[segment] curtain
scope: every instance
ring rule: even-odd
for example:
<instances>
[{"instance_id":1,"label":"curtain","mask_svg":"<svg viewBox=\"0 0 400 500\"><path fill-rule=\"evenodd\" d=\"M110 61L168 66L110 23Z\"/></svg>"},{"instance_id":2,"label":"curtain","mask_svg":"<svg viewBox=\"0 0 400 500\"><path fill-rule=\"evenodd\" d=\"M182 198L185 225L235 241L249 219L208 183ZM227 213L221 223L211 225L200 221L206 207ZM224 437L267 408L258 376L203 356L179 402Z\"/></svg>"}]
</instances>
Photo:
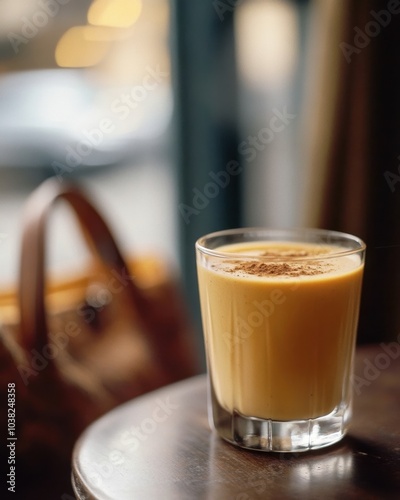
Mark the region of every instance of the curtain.
<instances>
[{"instance_id":1,"label":"curtain","mask_svg":"<svg viewBox=\"0 0 400 500\"><path fill-rule=\"evenodd\" d=\"M307 204L305 219L307 224L351 233L363 238L367 245L367 253L359 325L359 343L397 340L400 329L400 101L400 1L356 0L326 0L316 3L315 24L318 28L312 32L310 55L315 72L309 86L310 96L306 101L305 115L309 112L305 150L306 176L304 191Z\"/></svg>"}]
</instances>

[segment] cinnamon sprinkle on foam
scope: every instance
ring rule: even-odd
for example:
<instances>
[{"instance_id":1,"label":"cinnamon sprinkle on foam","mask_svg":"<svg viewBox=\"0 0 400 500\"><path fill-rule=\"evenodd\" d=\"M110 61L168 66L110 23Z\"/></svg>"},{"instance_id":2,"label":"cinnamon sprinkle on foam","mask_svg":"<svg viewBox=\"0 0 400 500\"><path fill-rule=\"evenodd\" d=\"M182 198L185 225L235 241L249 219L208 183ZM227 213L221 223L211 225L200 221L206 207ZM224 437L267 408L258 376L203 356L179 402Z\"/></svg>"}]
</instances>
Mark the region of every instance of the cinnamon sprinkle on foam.
<instances>
[{"instance_id":1,"label":"cinnamon sprinkle on foam","mask_svg":"<svg viewBox=\"0 0 400 500\"><path fill-rule=\"evenodd\" d=\"M259 277L268 276L285 276L292 277L317 275L329 271L330 265L323 266L319 264L310 262L306 264L294 263L269 263L253 261L242 261L226 271L233 273L243 273Z\"/></svg>"},{"instance_id":2,"label":"cinnamon sprinkle on foam","mask_svg":"<svg viewBox=\"0 0 400 500\"><path fill-rule=\"evenodd\" d=\"M232 273L246 274L259 277L270 276L285 276L289 277L312 276L328 272L332 269L332 265L326 262L321 262L314 260L303 262L290 261L280 262L266 262L262 260L242 260L237 259L229 261L224 261L231 266L225 271ZM304 250L290 250L288 251L267 251L261 254L260 257L277 257L282 258L305 257L314 256L324 252L308 252Z\"/></svg>"}]
</instances>

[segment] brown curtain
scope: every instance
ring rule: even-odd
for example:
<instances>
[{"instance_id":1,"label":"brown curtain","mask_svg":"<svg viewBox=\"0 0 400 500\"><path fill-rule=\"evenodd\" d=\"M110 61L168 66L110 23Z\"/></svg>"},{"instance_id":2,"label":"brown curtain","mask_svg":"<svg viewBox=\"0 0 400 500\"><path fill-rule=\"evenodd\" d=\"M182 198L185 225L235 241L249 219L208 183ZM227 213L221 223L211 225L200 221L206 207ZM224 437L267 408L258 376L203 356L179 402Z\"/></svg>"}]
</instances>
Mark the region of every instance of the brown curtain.
<instances>
[{"instance_id":1,"label":"brown curtain","mask_svg":"<svg viewBox=\"0 0 400 500\"><path fill-rule=\"evenodd\" d=\"M307 196L310 200L307 222L322 227L353 233L364 239L368 246L359 328L359 343L395 340L400 332L400 108L400 2L393 0L380 1L376 0L325 0L324 12L331 8L333 16L325 16L322 38L313 42L321 44L319 74L314 97L319 107L313 114L310 130Z\"/></svg>"}]
</instances>

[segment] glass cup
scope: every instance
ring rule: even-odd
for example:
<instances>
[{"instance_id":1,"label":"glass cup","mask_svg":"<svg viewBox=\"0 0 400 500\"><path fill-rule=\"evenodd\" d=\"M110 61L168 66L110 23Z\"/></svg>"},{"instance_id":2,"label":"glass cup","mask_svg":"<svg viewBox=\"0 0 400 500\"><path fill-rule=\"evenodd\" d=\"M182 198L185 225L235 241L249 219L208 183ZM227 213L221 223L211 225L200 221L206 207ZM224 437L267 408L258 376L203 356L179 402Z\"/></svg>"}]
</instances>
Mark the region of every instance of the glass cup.
<instances>
[{"instance_id":1,"label":"glass cup","mask_svg":"<svg viewBox=\"0 0 400 500\"><path fill-rule=\"evenodd\" d=\"M345 435L351 416L352 388L351 383L366 245L362 240L349 234L317 229L275 230L256 228L246 228L222 231L204 236L196 242L196 250L200 300L208 369L210 422L222 438L243 448L281 452L297 452L321 448L337 442Z\"/></svg>"}]
</instances>

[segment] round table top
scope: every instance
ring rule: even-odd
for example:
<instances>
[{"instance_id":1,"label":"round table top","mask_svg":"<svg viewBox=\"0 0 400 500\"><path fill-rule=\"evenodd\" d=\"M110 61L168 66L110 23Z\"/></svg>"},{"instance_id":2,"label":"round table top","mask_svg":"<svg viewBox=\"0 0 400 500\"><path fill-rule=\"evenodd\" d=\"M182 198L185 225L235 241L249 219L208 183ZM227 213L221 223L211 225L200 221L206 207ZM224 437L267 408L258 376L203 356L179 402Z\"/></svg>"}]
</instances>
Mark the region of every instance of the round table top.
<instances>
[{"instance_id":1,"label":"round table top","mask_svg":"<svg viewBox=\"0 0 400 500\"><path fill-rule=\"evenodd\" d=\"M72 475L74 489L78 498L163 500L176 499L233 499L237 500L264 499L322 499L336 498L391 499L400 498L400 344L394 343L358 348L354 381L354 414L349 434L338 444L321 450L296 454L255 452L241 449L223 441L210 428L207 415L207 384L205 374L163 388L122 405L93 423L84 433L75 446Z\"/></svg>"}]
</instances>

